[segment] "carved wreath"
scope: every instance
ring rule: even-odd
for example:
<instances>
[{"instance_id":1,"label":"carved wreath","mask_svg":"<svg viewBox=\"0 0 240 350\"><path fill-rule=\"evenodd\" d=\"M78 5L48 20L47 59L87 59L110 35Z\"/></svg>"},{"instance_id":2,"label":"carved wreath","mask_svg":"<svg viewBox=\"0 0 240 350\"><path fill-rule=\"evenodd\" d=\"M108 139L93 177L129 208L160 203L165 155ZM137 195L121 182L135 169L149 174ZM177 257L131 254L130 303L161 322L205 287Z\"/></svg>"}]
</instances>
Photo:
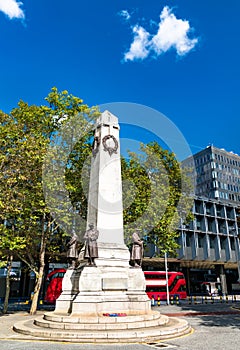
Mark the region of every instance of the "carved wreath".
<instances>
[{"instance_id":1,"label":"carved wreath","mask_svg":"<svg viewBox=\"0 0 240 350\"><path fill-rule=\"evenodd\" d=\"M112 135L105 135L107 136L103 137L102 141L104 149L104 151L108 151L108 152L110 156L114 153L117 153L118 146L118 142L114 136ZM110 139L112 139L114 142L114 147L111 147L107 145L107 141Z\"/></svg>"}]
</instances>

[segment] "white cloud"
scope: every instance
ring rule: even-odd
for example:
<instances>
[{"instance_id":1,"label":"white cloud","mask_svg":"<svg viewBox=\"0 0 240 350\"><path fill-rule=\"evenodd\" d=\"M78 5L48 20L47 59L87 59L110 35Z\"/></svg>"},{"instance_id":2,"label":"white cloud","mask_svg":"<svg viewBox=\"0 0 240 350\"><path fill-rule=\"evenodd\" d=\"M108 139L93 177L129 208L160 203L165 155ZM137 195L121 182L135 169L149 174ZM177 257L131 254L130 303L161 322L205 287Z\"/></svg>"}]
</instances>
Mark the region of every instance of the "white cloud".
<instances>
[{"instance_id":1,"label":"white cloud","mask_svg":"<svg viewBox=\"0 0 240 350\"><path fill-rule=\"evenodd\" d=\"M129 51L125 54L124 59L125 61L129 60L133 61L135 59L143 59L147 57L149 53L149 50L147 49L149 42L149 34L143 27L139 26L136 25L133 29L134 37L134 39L130 47Z\"/></svg>"},{"instance_id":2,"label":"white cloud","mask_svg":"<svg viewBox=\"0 0 240 350\"><path fill-rule=\"evenodd\" d=\"M0 11L1 11L11 19L15 18L24 19L25 17L23 10L20 8L22 4L23 3L16 0L0 0Z\"/></svg>"},{"instance_id":3,"label":"white cloud","mask_svg":"<svg viewBox=\"0 0 240 350\"><path fill-rule=\"evenodd\" d=\"M125 19L125 20L129 20L131 17L131 16L127 10L123 10L119 12L119 15Z\"/></svg>"},{"instance_id":4,"label":"white cloud","mask_svg":"<svg viewBox=\"0 0 240 350\"><path fill-rule=\"evenodd\" d=\"M188 38L187 34L190 30L190 26L188 21L176 18L175 16L168 7L164 7L164 8L160 16L159 28L157 34L153 36L151 43L152 48L159 56L163 52L165 52L172 48L176 49L178 55L183 55L189 52L195 46L199 39L192 39Z\"/></svg>"},{"instance_id":5,"label":"white cloud","mask_svg":"<svg viewBox=\"0 0 240 350\"><path fill-rule=\"evenodd\" d=\"M133 29L134 37L133 41L128 52L124 56L125 61L131 60L131 61L135 60L144 59L148 57L151 52L154 56L158 56L164 53L173 48L177 51L177 55L182 56L186 54L194 48L198 41L198 38L190 39L188 36L189 31L191 30L189 22L187 20L177 19L168 6L165 6L162 11L160 15L160 20L158 26L158 30L156 34L152 35L148 32L141 26L135 25Z\"/></svg>"}]
</instances>

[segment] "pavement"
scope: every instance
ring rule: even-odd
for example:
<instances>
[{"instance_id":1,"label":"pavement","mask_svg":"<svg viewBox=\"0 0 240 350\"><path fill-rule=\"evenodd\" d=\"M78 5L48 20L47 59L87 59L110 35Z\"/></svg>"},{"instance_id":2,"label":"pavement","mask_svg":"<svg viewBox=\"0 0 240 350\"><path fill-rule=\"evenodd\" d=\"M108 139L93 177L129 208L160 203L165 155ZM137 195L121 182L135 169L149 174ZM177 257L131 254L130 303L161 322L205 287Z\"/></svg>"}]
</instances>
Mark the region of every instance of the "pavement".
<instances>
[{"instance_id":1,"label":"pavement","mask_svg":"<svg viewBox=\"0 0 240 350\"><path fill-rule=\"evenodd\" d=\"M9 311L9 313L5 314L0 314L0 340L19 339L23 338L22 337L22 336L13 331L12 327L15 323L23 320L24 319L33 319L36 317L34 316L30 316L28 312L26 311ZM44 312L41 311L36 314L40 314L39 315Z\"/></svg>"},{"instance_id":2,"label":"pavement","mask_svg":"<svg viewBox=\"0 0 240 350\"><path fill-rule=\"evenodd\" d=\"M188 317L216 315L223 315L240 314L240 300L236 302L220 302L219 300L212 303L210 302L206 303L199 301L196 304L194 303L181 302L178 306L177 304L172 305L168 305L164 304L157 308L162 314L172 317ZM156 306L153 307L156 308Z\"/></svg>"},{"instance_id":3,"label":"pavement","mask_svg":"<svg viewBox=\"0 0 240 350\"><path fill-rule=\"evenodd\" d=\"M163 314L171 317L188 317L202 315L200 316L209 315L228 315L233 314L240 315L240 297L236 300L232 299L226 300L215 299L213 303L211 299L205 300L201 298L191 299L179 302L179 303L174 302L172 305L166 305L166 302L161 302L160 306L159 304L151 307L154 309L159 311ZM39 309L36 315L29 315L29 307L26 305L15 305L11 304L13 305L9 305L9 312L6 314L2 314L0 309L0 340L19 339L24 339L28 340L33 338L30 336L24 336L13 331L13 325L19 321L28 320L28 321L32 320L38 316L43 315L45 311L50 311L48 310L52 308L42 306L40 311Z\"/></svg>"}]
</instances>

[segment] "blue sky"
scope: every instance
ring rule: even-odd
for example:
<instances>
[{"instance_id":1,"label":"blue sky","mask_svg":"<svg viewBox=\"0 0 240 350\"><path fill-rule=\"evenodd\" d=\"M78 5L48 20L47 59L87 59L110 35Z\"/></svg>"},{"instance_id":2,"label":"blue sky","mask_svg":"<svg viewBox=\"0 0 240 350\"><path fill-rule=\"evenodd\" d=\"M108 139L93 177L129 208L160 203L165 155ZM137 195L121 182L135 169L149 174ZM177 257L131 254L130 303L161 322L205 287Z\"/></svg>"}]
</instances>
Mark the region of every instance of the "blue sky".
<instances>
[{"instance_id":1,"label":"blue sky","mask_svg":"<svg viewBox=\"0 0 240 350\"><path fill-rule=\"evenodd\" d=\"M0 52L0 109L8 113L21 99L32 104L44 104L44 98L50 91L51 87L55 86L60 90L66 89L71 93L82 98L89 105L99 105L117 102L124 102L141 104L162 113L175 125L185 138L194 154L210 144L240 154L239 132L240 128L240 85L240 31L239 27L240 5L239 0L168 0L150 0L146 1L126 0L81 0L58 1L54 0L21 0L0 0ZM161 129L161 119L157 128ZM152 125L155 120L147 120Z\"/></svg>"}]
</instances>

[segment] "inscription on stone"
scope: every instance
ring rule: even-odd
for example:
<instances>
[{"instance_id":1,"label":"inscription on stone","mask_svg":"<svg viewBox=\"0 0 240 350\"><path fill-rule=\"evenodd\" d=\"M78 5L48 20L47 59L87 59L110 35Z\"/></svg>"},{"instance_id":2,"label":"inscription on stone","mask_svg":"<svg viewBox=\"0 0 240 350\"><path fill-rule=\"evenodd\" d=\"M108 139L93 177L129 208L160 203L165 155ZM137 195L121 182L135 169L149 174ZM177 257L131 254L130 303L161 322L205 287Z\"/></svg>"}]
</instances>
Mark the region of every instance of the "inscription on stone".
<instances>
[{"instance_id":1,"label":"inscription on stone","mask_svg":"<svg viewBox=\"0 0 240 350\"><path fill-rule=\"evenodd\" d=\"M128 279L126 278L103 278L102 281L102 289L105 290L127 290L128 288Z\"/></svg>"}]
</instances>

